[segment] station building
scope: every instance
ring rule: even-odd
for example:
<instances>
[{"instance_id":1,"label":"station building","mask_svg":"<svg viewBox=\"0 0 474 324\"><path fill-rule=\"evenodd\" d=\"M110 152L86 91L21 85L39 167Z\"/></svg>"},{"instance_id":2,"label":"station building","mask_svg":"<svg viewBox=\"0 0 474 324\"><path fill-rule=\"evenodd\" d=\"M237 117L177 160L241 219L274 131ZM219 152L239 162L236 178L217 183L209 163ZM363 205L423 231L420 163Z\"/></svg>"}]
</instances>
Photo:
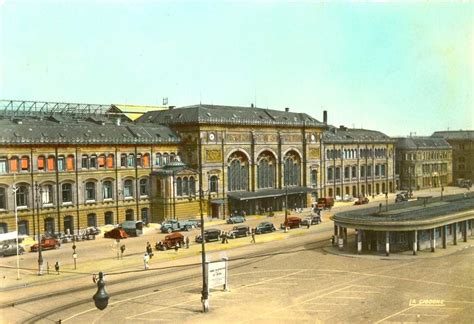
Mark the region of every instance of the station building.
<instances>
[{"instance_id":1,"label":"station building","mask_svg":"<svg viewBox=\"0 0 474 324\"><path fill-rule=\"evenodd\" d=\"M433 253L438 248L446 248L450 245L456 245L461 240L465 242L474 234L473 228L474 224L474 194L470 193L433 198L428 197L415 201L406 202L394 205L360 209L338 213L331 217L334 222L334 246L358 253L384 253L388 255L393 252L413 251L413 255L421 250L430 249ZM352 243L348 241L347 229L353 229L357 232Z\"/></svg>"}]
</instances>

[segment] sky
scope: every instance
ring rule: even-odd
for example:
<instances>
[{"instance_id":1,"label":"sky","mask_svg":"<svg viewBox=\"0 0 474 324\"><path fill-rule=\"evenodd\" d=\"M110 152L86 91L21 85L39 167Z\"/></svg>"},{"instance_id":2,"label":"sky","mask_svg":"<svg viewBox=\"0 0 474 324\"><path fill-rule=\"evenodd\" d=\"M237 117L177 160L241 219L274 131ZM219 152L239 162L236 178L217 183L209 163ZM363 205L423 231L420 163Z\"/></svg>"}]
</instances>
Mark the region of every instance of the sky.
<instances>
[{"instance_id":1,"label":"sky","mask_svg":"<svg viewBox=\"0 0 474 324\"><path fill-rule=\"evenodd\" d=\"M474 2L343 2L333 3L309 1L133 1L18 1L0 0L0 99L107 104L161 105L166 96L169 105L182 106L200 103L239 106L249 106L253 103L258 107L307 113L322 122L323 110L328 110L328 122L333 125L379 130L390 136L429 135L438 130L474 129Z\"/></svg>"}]
</instances>

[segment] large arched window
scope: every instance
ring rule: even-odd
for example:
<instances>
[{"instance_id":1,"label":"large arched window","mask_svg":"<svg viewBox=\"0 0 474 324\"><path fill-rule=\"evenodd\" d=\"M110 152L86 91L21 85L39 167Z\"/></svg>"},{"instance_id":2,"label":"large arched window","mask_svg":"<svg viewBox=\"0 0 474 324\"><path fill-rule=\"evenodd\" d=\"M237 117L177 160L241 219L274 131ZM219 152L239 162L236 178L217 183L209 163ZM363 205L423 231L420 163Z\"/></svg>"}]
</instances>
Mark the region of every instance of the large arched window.
<instances>
[{"instance_id":1,"label":"large arched window","mask_svg":"<svg viewBox=\"0 0 474 324\"><path fill-rule=\"evenodd\" d=\"M133 181L130 179L124 181L124 190L123 192L124 198L133 198Z\"/></svg>"},{"instance_id":2,"label":"large arched window","mask_svg":"<svg viewBox=\"0 0 474 324\"><path fill-rule=\"evenodd\" d=\"M194 196L196 192L196 186L195 179L194 177L190 177L189 180L189 194L192 196Z\"/></svg>"},{"instance_id":3,"label":"large arched window","mask_svg":"<svg viewBox=\"0 0 474 324\"><path fill-rule=\"evenodd\" d=\"M73 198L72 191L72 184L70 183L63 183L61 186L61 193L62 203L72 203L72 196Z\"/></svg>"},{"instance_id":4,"label":"large arched window","mask_svg":"<svg viewBox=\"0 0 474 324\"><path fill-rule=\"evenodd\" d=\"M188 179L189 178L185 177L183 179L183 195L188 195L189 193L189 186L188 188L189 184Z\"/></svg>"},{"instance_id":5,"label":"large arched window","mask_svg":"<svg viewBox=\"0 0 474 324\"><path fill-rule=\"evenodd\" d=\"M179 176L176 181L176 196L182 196L183 192L182 185L182 180Z\"/></svg>"},{"instance_id":6,"label":"large arched window","mask_svg":"<svg viewBox=\"0 0 474 324\"><path fill-rule=\"evenodd\" d=\"M299 160L295 155L289 154L285 157L284 164L284 186L299 186L300 184L300 165Z\"/></svg>"},{"instance_id":7,"label":"large arched window","mask_svg":"<svg viewBox=\"0 0 474 324\"><path fill-rule=\"evenodd\" d=\"M142 178L141 180L140 178L139 184L140 196L147 196L148 194L148 179L144 178Z\"/></svg>"},{"instance_id":8,"label":"large arched window","mask_svg":"<svg viewBox=\"0 0 474 324\"><path fill-rule=\"evenodd\" d=\"M53 203L53 186L48 184L47 185L43 185L41 189L42 205L45 207L51 206Z\"/></svg>"},{"instance_id":9,"label":"large arched window","mask_svg":"<svg viewBox=\"0 0 474 324\"><path fill-rule=\"evenodd\" d=\"M102 183L102 187L103 197L104 200L109 199L113 199L113 190L112 181L108 180Z\"/></svg>"},{"instance_id":10,"label":"large arched window","mask_svg":"<svg viewBox=\"0 0 474 324\"><path fill-rule=\"evenodd\" d=\"M275 188L275 160L271 156L267 155L263 155L258 162L257 171L257 186L259 189L264 188Z\"/></svg>"},{"instance_id":11,"label":"large arched window","mask_svg":"<svg viewBox=\"0 0 474 324\"><path fill-rule=\"evenodd\" d=\"M93 227L97 226L97 219L96 214L92 213L87 215L87 225L88 227L95 226Z\"/></svg>"},{"instance_id":12,"label":"large arched window","mask_svg":"<svg viewBox=\"0 0 474 324\"><path fill-rule=\"evenodd\" d=\"M94 182L87 182L85 185L85 197L86 201L95 201L96 197L96 186Z\"/></svg>"},{"instance_id":13,"label":"large arched window","mask_svg":"<svg viewBox=\"0 0 474 324\"><path fill-rule=\"evenodd\" d=\"M6 210L7 208L7 197L6 193L7 191L5 187L0 187L0 210Z\"/></svg>"},{"instance_id":14,"label":"large arched window","mask_svg":"<svg viewBox=\"0 0 474 324\"><path fill-rule=\"evenodd\" d=\"M28 207L28 187L25 185L19 185L18 188L18 190L16 194L16 201L17 207Z\"/></svg>"},{"instance_id":15,"label":"large arched window","mask_svg":"<svg viewBox=\"0 0 474 324\"><path fill-rule=\"evenodd\" d=\"M234 153L229 160L228 169L228 190L231 191L248 190L248 164L245 157L242 154Z\"/></svg>"},{"instance_id":16,"label":"large arched window","mask_svg":"<svg viewBox=\"0 0 474 324\"><path fill-rule=\"evenodd\" d=\"M318 171L313 169L310 174L311 174L311 185L313 188L317 187L318 181L317 176L318 178L317 174L318 176Z\"/></svg>"},{"instance_id":17,"label":"large arched window","mask_svg":"<svg viewBox=\"0 0 474 324\"><path fill-rule=\"evenodd\" d=\"M217 193L218 191L218 176L214 175L210 177L210 185L209 183L210 188L211 189L209 189L211 193Z\"/></svg>"}]
</instances>

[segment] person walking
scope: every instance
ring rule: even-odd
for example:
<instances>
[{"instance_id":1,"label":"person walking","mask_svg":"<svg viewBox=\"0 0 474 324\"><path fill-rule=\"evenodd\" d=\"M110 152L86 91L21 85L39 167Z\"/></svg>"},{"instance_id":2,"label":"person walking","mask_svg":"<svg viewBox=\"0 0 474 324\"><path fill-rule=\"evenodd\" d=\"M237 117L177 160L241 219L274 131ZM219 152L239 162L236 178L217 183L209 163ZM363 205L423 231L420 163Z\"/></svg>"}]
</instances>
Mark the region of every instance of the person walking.
<instances>
[{"instance_id":1,"label":"person walking","mask_svg":"<svg viewBox=\"0 0 474 324\"><path fill-rule=\"evenodd\" d=\"M225 244L228 244L228 232L224 232L224 236Z\"/></svg>"},{"instance_id":2,"label":"person walking","mask_svg":"<svg viewBox=\"0 0 474 324\"><path fill-rule=\"evenodd\" d=\"M188 248L189 250L189 246L190 242L189 236L186 236L185 242L187 250Z\"/></svg>"},{"instance_id":3,"label":"person walking","mask_svg":"<svg viewBox=\"0 0 474 324\"><path fill-rule=\"evenodd\" d=\"M59 261L56 261L55 265L55 269L57 273L58 276L59 274L60 266L59 265Z\"/></svg>"},{"instance_id":4,"label":"person walking","mask_svg":"<svg viewBox=\"0 0 474 324\"><path fill-rule=\"evenodd\" d=\"M251 243L256 243L255 236L255 229L252 229L251 233L251 237L252 237Z\"/></svg>"},{"instance_id":5,"label":"person walking","mask_svg":"<svg viewBox=\"0 0 474 324\"><path fill-rule=\"evenodd\" d=\"M121 259L123 259L123 255L125 251L125 246L123 243L120 247L121 255Z\"/></svg>"},{"instance_id":6,"label":"person walking","mask_svg":"<svg viewBox=\"0 0 474 324\"><path fill-rule=\"evenodd\" d=\"M146 249L146 253L149 255L150 259L151 259L153 255L153 251L150 243L148 242L147 241Z\"/></svg>"},{"instance_id":7,"label":"person walking","mask_svg":"<svg viewBox=\"0 0 474 324\"><path fill-rule=\"evenodd\" d=\"M221 243L224 244L225 242L226 235L225 232L221 232L220 239L221 237Z\"/></svg>"},{"instance_id":8,"label":"person walking","mask_svg":"<svg viewBox=\"0 0 474 324\"><path fill-rule=\"evenodd\" d=\"M176 243L174 247L176 254L178 251L179 247L179 243Z\"/></svg>"},{"instance_id":9,"label":"person walking","mask_svg":"<svg viewBox=\"0 0 474 324\"><path fill-rule=\"evenodd\" d=\"M145 253L143 258L144 264L144 269L147 270L149 269L149 255L146 253Z\"/></svg>"},{"instance_id":10,"label":"person walking","mask_svg":"<svg viewBox=\"0 0 474 324\"><path fill-rule=\"evenodd\" d=\"M307 229L309 229L311 225L312 220L310 219L308 219L307 222Z\"/></svg>"}]
</instances>

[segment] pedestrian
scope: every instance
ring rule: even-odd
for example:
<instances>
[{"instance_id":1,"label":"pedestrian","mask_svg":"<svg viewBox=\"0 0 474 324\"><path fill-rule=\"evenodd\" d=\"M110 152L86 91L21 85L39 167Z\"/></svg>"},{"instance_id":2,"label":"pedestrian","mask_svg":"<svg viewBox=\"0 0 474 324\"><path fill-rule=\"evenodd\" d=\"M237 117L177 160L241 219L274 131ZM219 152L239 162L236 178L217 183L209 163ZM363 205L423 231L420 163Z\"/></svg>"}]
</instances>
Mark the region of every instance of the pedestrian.
<instances>
[{"instance_id":1,"label":"pedestrian","mask_svg":"<svg viewBox=\"0 0 474 324\"><path fill-rule=\"evenodd\" d=\"M311 219L307 219L307 229L309 229L312 221Z\"/></svg>"},{"instance_id":2,"label":"pedestrian","mask_svg":"<svg viewBox=\"0 0 474 324\"><path fill-rule=\"evenodd\" d=\"M153 252L152 248L149 242L147 242L146 249L147 254L149 255L150 259L151 259L153 255L152 251Z\"/></svg>"},{"instance_id":3,"label":"pedestrian","mask_svg":"<svg viewBox=\"0 0 474 324\"><path fill-rule=\"evenodd\" d=\"M57 275L59 275L60 265L59 267L59 263L57 260L55 264L55 269L57 273Z\"/></svg>"},{"instance_id":4,"label":"pedestrian","mask_svg":"<svg viewBox=\"0 0 474 324\"><path fill-rule=\"evenodd\" d=\"M186 236L185 242L186 244L186 248L189 249L189 248L190 241L189 236Z\"/></svg>"},{"instance_id":5,"label":"pedestrian","mask_svg":"<svg viewBox=\"0 0 474 324\"><path fill-rule=\"evenodd\" d=\"M178 252L179 244L180 243L176 243L174 247L176 254Z\"/></svg>"},{"instance_id":6,"label":"pedestrian","mask_svg":"<svg viewBox=\"0 0 474 324\"><path fill-rule=\"evenodd\" d=\"M256 243L255 236L255 229L252 229L251 233L251 237L252 237L251 243Z\"/></svg>"},{"instance_id":7,"label":"pedestrian","mask_svg":"<svg viewBox=\"0 0 474 324\"><path fill-rule=\"evenodd\" d=\"M242 214L243 218L246 219L246 211L244 210L243 209Z\"/></svg>"},{"instance_id":8,"label":"pedestrian","mask_svg":"<svg viewBox=\"0 0 474 324\"><path fill-rule=\"evenodd\" d=\"M221 243L224 244L225 243L225 239L226 235L225 232L221 232L221 236L220 234L221 239Z\"/></svg>"},{"instance_id":9,"label":"pedestrian","mask_svg":"<svg viewBox=\"0 0 474 324\"><path fill-rule=\"evenodd\" d=\"M228 244L228 233L226 232L224 232L224 239L226 244Z\"/></svg>"},{"instance_id":10,"label":"pedestrian","mask_svg":"<svg viewBox=\"0 0 474 324\"><path fill-rule=\"evenodd\" d=\"M120 247L121 255L121 259L123 259L123 255L125 250L125 246L123 243Z\"/></svg>"},{"instance_id":11,"label":"pedestrian","mask_svg":"<svg viewBox=\"0 0 474 324\"><path fill-rule=\"evenodd\" d=\"M147 270L149 269L149 255L146 253L145 253L143 258L144 264L144 269Z\"/></svg>"}]
</instances>

